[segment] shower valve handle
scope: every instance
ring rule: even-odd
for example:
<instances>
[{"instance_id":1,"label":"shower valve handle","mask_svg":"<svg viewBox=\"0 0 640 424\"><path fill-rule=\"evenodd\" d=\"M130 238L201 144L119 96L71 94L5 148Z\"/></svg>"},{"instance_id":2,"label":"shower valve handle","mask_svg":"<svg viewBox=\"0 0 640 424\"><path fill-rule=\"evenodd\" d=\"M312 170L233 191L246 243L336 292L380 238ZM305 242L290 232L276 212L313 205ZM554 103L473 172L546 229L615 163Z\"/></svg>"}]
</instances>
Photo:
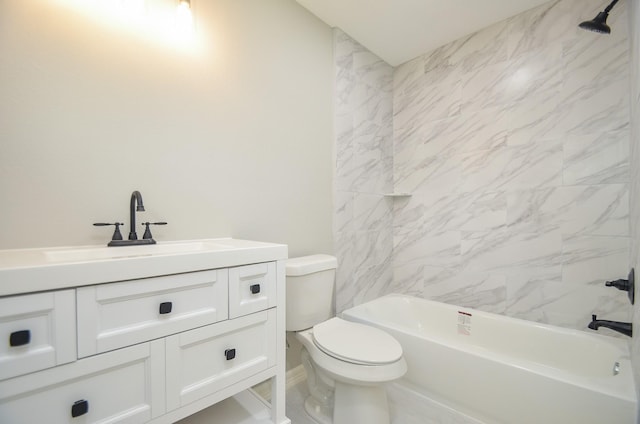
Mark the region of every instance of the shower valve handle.
<instances>
[{"instance_id":1,"label":"shower valve handle","mask_svg":"<svg viewBox=\"0 0 640 424\"><path fill-rule=\"evenodd\" d=\"M628 292L628 297L631 303L634 304L635 299L635 273L633 267L628 275L628 279L621 279L610 281L605 282L605 286L610 287L614 287L619 290Z\"/></svg>"}]
</instances>

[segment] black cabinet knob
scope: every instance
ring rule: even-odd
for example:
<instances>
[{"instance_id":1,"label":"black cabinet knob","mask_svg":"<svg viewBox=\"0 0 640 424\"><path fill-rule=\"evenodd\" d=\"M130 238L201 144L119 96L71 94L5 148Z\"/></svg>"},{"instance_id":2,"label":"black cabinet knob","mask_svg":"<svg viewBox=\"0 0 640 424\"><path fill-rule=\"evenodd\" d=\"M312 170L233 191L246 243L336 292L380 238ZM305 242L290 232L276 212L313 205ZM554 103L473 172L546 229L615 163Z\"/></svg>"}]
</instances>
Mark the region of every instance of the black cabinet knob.
<instances>
[{"instance_id":1,"label":"black cabinet knob","mask_svg":"<svg viewBox=\"0 0 640 424\"><path fill-rule=\"evenodd\" d=\"M231 360L235 358L236 356L236 352L235 348L231 349L226 349L224 353L225 353L226 360Z\"/></svg>"},{"instance_id":2,"label":"black cabinet knob","mask_svg":"<svg viewBox=\"0 0 640 424\"><path fill-rule=\"evenodd\" d=\"M250 289L252 294L256 294L260 293L261 289L260 284L254 284L250 286Z\"/></svg>"},{"instance_id":3,"label":"black cabinet knob","mask_svg":"<svg viewBox=\"0 0 640 424\"><path fill-rule=\"evenodd\" d=\"M89 407L88 401L84 400L75 401L71 408L71 416L74 417L74 418L85 414L88 413Z\"/></svg>"},{"instance_id":4,"label":"black cabinet knob","mask_svg":"<svg viewBox=\"0 0 640 424\"><path fill-rule=\"evenodd\" d=\"M171 313L172 309L172 302L164 302L160 304L159 309L159 314L167 314Z\"/></svg>"},{"instance_id":5,"label":"black cabinet knob","mask_svg":"<svg viewBox=\"0 0 640 424\"><path fill-rule=\"evenodd\" d=\"M9 343L10 341L10 346L14 347L26 345L30 343L31 334L30 336L30 330L20 330L22 331L17 331L10 334Z\"/></svg>"}]
</instances>

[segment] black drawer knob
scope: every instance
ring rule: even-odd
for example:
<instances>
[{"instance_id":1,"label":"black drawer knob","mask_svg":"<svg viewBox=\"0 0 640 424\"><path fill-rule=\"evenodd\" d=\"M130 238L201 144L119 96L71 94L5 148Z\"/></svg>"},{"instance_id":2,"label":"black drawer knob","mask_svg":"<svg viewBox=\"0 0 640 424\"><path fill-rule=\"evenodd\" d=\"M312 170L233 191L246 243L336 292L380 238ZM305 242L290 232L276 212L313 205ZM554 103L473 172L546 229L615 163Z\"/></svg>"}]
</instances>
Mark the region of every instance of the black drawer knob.
<instances>
[{"instance_id":1,"label":"black drawer knob","mask_svg":"<svg viewBox=\"0 0 640 424\"><path fill-rule=\"evenodd\" d=\"M172 302L164 302L160 304L159 309L159 313L162 314L167 314L171 313L172 309Z\"/></svg>"},{"instance_id":2,"label":"black drawer knob","mask_svg":"<svg viewBox=\"0 0 640 424\"><path fill-rule=\"evenodd\" d=\"M31 339L30 330L20 330L22 331L17 331L10 334L10 346L14 347L21 346L29 344Z\"/></svg>"},{"instance_id":3,"label":"black drawer knob","mask_svg":"<svg viewBox=\"0 0 640 424\"><path fill-rule=\"evenodd\" d=\"M89 407L88 401L84 400L79 400L74 403L71 408L71 416L74 417L74 418L85 414L88 413Z\"/></svg>"},{"instance_id":4,"label":"black drawer knob","mask_svg":"<svg viewBox=\"0 0 640 424\"><path fill-rule=\"evenodd\" d=\"M231 349L226 349L224 353L225 353L226 360L231 360L235 358L236 356L236 352L235 348Z\"/></svg>"},{"instance_id":5,"label":"black drawer knob","mask_svg":"<svg viewBox=\"0 0 640 424\"><path fill-rule=\"evenodd\" d=\"M250 286L251 293L254 294L260 293L261 289L260 284L255 284Z\"/></svg>"}]
</instances>

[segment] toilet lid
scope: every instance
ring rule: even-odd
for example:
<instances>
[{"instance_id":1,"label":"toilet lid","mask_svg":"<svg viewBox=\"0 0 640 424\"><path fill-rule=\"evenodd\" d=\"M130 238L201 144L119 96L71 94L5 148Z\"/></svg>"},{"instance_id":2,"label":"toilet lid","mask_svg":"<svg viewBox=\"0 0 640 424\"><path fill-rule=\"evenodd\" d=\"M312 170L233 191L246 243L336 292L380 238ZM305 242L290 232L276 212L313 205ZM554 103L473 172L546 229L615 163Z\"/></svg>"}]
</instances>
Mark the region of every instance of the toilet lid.
<instances>
[{"instance_id":1,"label":"toilet lid","mask_svg":"<svg viewBox=\"0 0 640 424\"><path fill-rule=\"evenodd\" d=\"M348 321L338 318L333 318L313 327L313 339L317 347L329 355L347 362L366 365L379 365L392 363L398 361L402 356L402 348L398 341L387 333L374 327Z\"/></svg>"}]
</instances>

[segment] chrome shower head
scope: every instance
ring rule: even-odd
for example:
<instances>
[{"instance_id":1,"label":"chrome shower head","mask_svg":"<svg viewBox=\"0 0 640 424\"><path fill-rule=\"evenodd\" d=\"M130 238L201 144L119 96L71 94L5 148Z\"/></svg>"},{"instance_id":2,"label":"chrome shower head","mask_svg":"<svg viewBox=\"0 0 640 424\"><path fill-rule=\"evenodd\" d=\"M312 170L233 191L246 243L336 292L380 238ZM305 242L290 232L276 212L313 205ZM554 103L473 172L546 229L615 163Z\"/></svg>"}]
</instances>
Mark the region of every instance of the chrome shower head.
<instances>
[{"instance_id":1,"label":"chrome shower head","mask_svg":"<svg viewBox=\"0 0 640 424\"><path fill-rule=\"evenodd\" d=\"M605 9L604 11L599 13L594 19L589 21L585 21L579 24L580 28L603 34L611 34L611 29L606 23L609 13L618 1L619 0L613 0Z\"/></svg>"}]
</instances>

